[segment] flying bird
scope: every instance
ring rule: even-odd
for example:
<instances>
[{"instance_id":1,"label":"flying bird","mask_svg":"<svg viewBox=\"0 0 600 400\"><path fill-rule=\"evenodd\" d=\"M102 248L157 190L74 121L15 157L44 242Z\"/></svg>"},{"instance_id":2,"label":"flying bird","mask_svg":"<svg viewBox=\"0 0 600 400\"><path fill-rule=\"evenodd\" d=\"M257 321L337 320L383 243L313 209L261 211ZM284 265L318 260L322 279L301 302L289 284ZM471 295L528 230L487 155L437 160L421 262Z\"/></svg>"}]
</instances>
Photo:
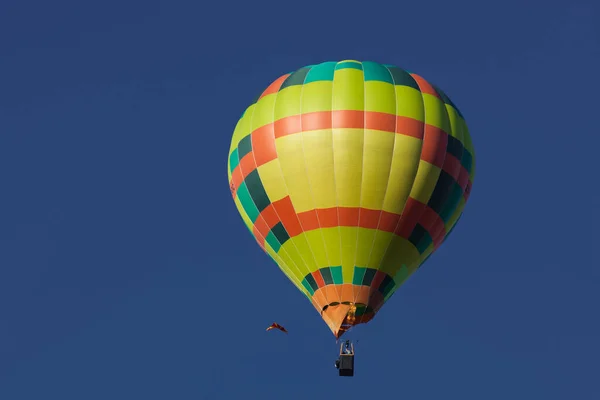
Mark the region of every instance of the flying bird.
<instances>
[{"instance_id":1,"label":"flying bird","mask_svg":"<svg viewBox=\"0 0 600 400\"><path fill-rule=\"evenodd\" d=\"M282 326L279 324L274 322L273 324L268 327L267 327L266 331L268 331L272 329L276 329L280 330L285 333L288 333L286 329Z\"/></svg>"}]
</instances>

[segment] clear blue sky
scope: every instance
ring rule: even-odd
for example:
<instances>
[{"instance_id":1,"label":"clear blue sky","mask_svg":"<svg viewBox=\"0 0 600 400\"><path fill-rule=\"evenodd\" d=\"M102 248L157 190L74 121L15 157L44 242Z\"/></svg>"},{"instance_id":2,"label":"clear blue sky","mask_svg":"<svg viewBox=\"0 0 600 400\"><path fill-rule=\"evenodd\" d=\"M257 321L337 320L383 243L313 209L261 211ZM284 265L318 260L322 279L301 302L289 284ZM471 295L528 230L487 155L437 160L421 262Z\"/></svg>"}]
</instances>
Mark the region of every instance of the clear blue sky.
<instances>
[{"instance_id":1,"label":"clear blue sky","mask_svg":"<svg viewBox=\"0 0 600 400\"><path fill-rule=\"evenodd\" d=\"M259 399L399 398L412 399L495 399L599 400L600 258L592 249L600 240L600 195L597 187L598 109L600 57L599 5L589 1L419 2L307 2L79 1L3 0L0 11L0 400ZM276 77L310 63L343 59L369 60L398 65L431 80L449 94L467 118L477 154L477 176L465 214L449 241L394 295L372 322L348 336L358 340L355 378L337 378L335 338L316 312L248 235L231 199L225 169L232 130L245 107ZM264 332L273 320L284 324L291 333Z\"/></svg>"}]
</instances>

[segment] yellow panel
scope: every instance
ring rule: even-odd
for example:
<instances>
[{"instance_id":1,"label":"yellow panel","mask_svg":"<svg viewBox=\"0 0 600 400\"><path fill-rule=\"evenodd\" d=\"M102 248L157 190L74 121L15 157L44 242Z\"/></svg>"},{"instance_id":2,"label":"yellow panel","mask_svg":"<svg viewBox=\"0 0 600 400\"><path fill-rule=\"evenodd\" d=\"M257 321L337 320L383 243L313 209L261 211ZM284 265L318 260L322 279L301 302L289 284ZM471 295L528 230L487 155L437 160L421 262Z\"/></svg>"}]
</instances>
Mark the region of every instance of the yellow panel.
<instances>
[{"instance_id":1,"label":"yellow panel","mask_svg":"<svg viewBox=\"0 0 600 400\"><path fill-rule=\"evenodd\" d=\"M371 112L380 112L394 115L396 112L396 98L394 85L386 82L376 81L364 81L365 99L365 110Z\"/></svg>"},{"instance_id":2,"label":"yellow panel","mask_svg":"<svg viewBox=\"0 0 600 400\"><path fill-rule=\"evenodd\" d=\"M379 269L381 262L394 235L393 233L377 230L375 236L370 255L369 260L366 266L370 268L374 268Z\"/></svg>"},{"instance_id":3,"label":"yellow panel","mask_svg":"<svg viewBox=\"0 0 600 400\"><path fill-rule=\"evenodd\" d=\"M253 131L260 127L273 123L274 119L274 109L275 101L277 97L277 93L273 93L268 95L261 98L256 105L256 109L252 118L252 131Z\"/></svg>"},{"instance_id":4,"label":"yellow panel","mask_svg":"<svg viewBox=\"0 0 600 400\"><path fill-rule=\"evenodd\" d=\"M252 229L254 225L248 216L241 203L238 197L236 196L235 195L234 201L236 208L237 208L240 215L246 226L250 229Z\"/></svg>"},{"instance_id":5,"label":"yellow panel","mask_svg":"<svg viewBox=\"0 0 600 400\"><path fill-rule=\"evenodd\" d=\"M410 196L422 203L427 204L429 201L434 190L441 171L441 169L425 161L421 160L419 166L412 190Z\"/></svg>"},{"instance_id":6,"label":"yellow panel","mask_svg":"<svg viewBox=\"0 0 600 400\"><path fill-rule=\"evenodd\" d=\"M398 270L396 274L393 279L394 279L394 288L390 291L388 293L384 299L386 301L393 295L395 291L399 289L399 288L416 270L403 265Z\"/></svg>"},{"instance_id":7,"label":"yellow panel","mask_svg":"<svg viewBox=\"0 0 600 400\"><path fill-rule=\"evenodd\" d=\"M291 238L283 244L280 250L283 249L294 259L295 263L303 277L316 268L315 260L307 241L304 233L292 238Z\"/></svg>"},{"instance_id":8,"label":"yellow panel","mask_svg":"<svg viewBox=\"0 0 600 400\"><path fill-rule=\"evenodd\" d=\"M364 147L361 192L361 207L377 210L382 208L386 191L390 176L390 172L394 147L396 133L370 130L364 130Z\"/></svg>"},{"instance_id":9,"label":"yellow panel","mask_svg":"<svg viewBox=\"0 0 600 400\"><path fill-rule=\"evenodd\" d=\"M335 176L337 200L338 207L359 207L360 203L362 172L363 147L364 135L363 129L333 129L333 145L335 169Z\"/></svg>"},{"instance_id":10,"label":"yellow panel","mask_svg":"<svg viewBox=\"0 0 600 400\"><path fill-rule=\"evenodd\" d=\"M287 196L287 190L284 178L283 177L279 159L275 159L258 167L258 172L266 192L272 204L273 203Z\"/></svg>"},{"instance_id":11,"label":"yellow panel","mask_svg":"<svg viewBox=\"0 0 600 400\"><path fill-rule=\"evenodd\" d=\"M334 176L334 165L333 150L332 131L330 129L316 131L302 132L303 141L303 145L308 177L315 207L318 208L328 208L336 206L336 186Z\"/></svg>"},{"instance_id":12,"label":"yellow panel","mask_svg":"<svg viewBox=\"0 0 600 400\"><path fill-rule=\"evenodd\" d=\"M300 106L301 94L302 86L294 85L296 86L289 86L278 92L274 108L274 119L277 120L287 117L300 114L301 107Z\"/></svg>"},{"instance_id":13,"label":"yellow panel","mask_svg":"<svg viewBox=\"0 0 600 400\"><path fill-rule=\"evenodd\" d=\"M278 254L288 267L298 281L301 282L304 277L303 270L304 270L302 262L297 262L298 257L299 259L297 250L295 248L285 248L281 247ZM292 257L293 254L296 257ZM291 251L287 250L290 249Z\"/></svg>"},{"instance_id":14,"label":"yellow panel","mask_svg":"<svg viewBox=\"0 0 600 400\"><path fill-rule=\"evenodd\" d=\"M313 272L320 268L327 267L330 265L328 260L323 236L320 229L316 229L303 233L305 234L312 253L316 262L316 268L309 271Z\"/></svg>"},{"instance_id":15,"label":"yellow panel","mask_svg":"<svg viewBox=\"0 0 600 400\"><path fill-rule=\"evenodd\" d=\"M429 94L423 93L423 102L425 106L425 120L426 124L434 126L440 128L446 132L450 132L450 124L446 110L445 103L435 96Z\"/></svg>"},{"instance_id":16,"label":"yellow panel","mask_svg":"<svg viewBox=\"0 0 600 400\"><path fill-rule=\"evenodd\" d=\"M375 235L376 229L358 228L357 249L355 265L363 267L368 264L373 242Z\"/></svg>"},{"instance_id":17,"label":"yellow panel","mask_svg":"<svg viewBox=\"0 0 600 400\"><path fill-rule=\"evenodd\" d=\"M395 86L396 100L396 115L408 117L421 121L425 121L423 101L421 92L411 87L398 85L400 86Z\"/></svg>"},{"instance_id":18,"label":"yellow panel","mask_svg":"<svg viewBox=\"0 0 600 400\"><path fill-rule=\"evenodd\" d=\"M343 282L351 284L354 270L356 249L357 227L340 227L341 240L342 244L342 270Z\"/></svg>"},{"instance_id":19,"label":"yellow panel","mask_svg":"<svg viewBox=\"0 0 600 400\"><path fill-rule=\"evenodd\" d=\"M333 91L333 110L364 110L364 76L363 71L352 68L338 69L334 72Z\"/></svg>"},{"instance_id":20,"label":"yellow panel","mask_svg":"<svg viewBox=\"0 0 600 400\"><path fill-rule=\"evenodd\" d=\"M463 140L463 125L460 117L452 106L446 104L445 108L448 114L450 126L451 126L451 131L447 133L459 140L462 144Z\"/></svg>"},{"instance_id":21,"label":"yellow panel","mask_svg":"<svg viewBox=\"0 0 600 400\"><path fill-rule=\"evenodd\" d=\"M275 253L273 249L267 244L265 248L267 252L274 260L277 265L280 269L290 280L299 290L307 294L308 292L301 283L301 279L298 278L297 274L289 265L281 255Z\"/></svg>"},{"instance_id":22,"label":"yellow panel","mask_svg":"<svg viewBox=\"0 0 600 400\"><path fill-rule=\"evenodd\" d=\"M287 263L290 267L290 268L298 278L301 281L308 272L308 269L305 262L298 249L293 242L291 244L289 240L280 247L279 253L282 257Z\"/></svg>"},{"instance_id":23,"label":"yellow panel","mask_svg":"<svg viewBox=\"0 0 600 400\"><path fill-rule=\"evenodd\" d=\"M315 81L302 86L302 113L331 111L332 107L332 89L333 81Z\"/></svg>"},{"instance_id":24,"label":"yellow panel","mask_svg":"<svg viewBox=\"0 0 600 400\"><path fill-rule=\"evenodd\" d=\"M404 135L396 135L395 139L393 156L391 168L389 175L389 181L383 205L384 210L391 213L400 214L410 193L419 164L420 156L423 140Z\"/></svg>"},{"instance_id":25,"label":"yellow panel","mask_svg":"<svg viewBox=\"0 0 600 400\"><path fill-rule=\"evenodd\" d=\"M229 154L232 152L235 147L237 147L241 139L251 133L251 123L252 115L254 112L255 106L254 104L248 107L244 115L240 119L236 125L232 137Z\"/></svg>"},{"instance_id":26,"label":"yellow panel","mask_svg":"<svg viewBox=\"0 0 600 400\"><path fill-rule=\"evenodd\" d=\"M403 264L409 266L417 262L420 256L420 254L416 247L405 238L398 236L394 236L382 260L380 270L392 276L394 276L398 270Z\"/></svg>"},{"instance_id":27,"label":"yellow panel","mask_svg":"<svg viewBox=\"0 0 600 400\"><path fill-rule=\"evenodd\" d=\"M276 139L276 145L278 156L283 174L291 200L297 213L315 209L312 197L304 159L302 134L293 134Z\"/></svg>"},{"instance_id":28,"label":"yellow panel","mask_svg":"<svg viewBox=\"0 0 600 400\"><path fill-rule=\"evenodd\" d=\"M342 264L340 230L337 226L332 228L324 228L320 230L323 235L330 264L330 266L338 266Z\"/></svg>"}]
</instances>

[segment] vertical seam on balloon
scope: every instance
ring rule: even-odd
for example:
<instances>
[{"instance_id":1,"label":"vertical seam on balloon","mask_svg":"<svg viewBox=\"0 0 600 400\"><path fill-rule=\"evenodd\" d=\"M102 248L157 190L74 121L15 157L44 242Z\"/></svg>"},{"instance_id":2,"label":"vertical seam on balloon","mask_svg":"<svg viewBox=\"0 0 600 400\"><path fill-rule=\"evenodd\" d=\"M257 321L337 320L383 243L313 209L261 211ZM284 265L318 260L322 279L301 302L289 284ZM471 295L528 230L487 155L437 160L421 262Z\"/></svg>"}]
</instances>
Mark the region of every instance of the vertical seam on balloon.
<instances>
[{"instance_id":1,"label":"vertical seam on balloon","mask_svg":"<svg viewBox=\"0 0 600 400\"><path fill-rule=\"evenodd\" d=\"M251 114L249 124L249 135L252 135L253 122L256 111L258 107L258 103L260 100L256 102L256 103ZM282 261L282 265L286 267L290 273L291 277L295 277L295 276L292 272L292 270L279 255L277 255L280 260ZM255 202L253 197L251 195L250 198L251 200L255 206L256 208L256 202ZM256 163L256 159L254 153L254 151L251 151L253 159L254 157L255 165ZM301 281L296 278L296 280L298 283L298 287L301 287ZM262 237L262 234L260 238L265 239L265 246L269 245L266 241L266 237ZM259 214L257 218L261 218L266 224L266 222L263 217ZM286 251L286 255L287 254L287 250L283 249L282 250L283 244L279 243L281 244L280 250ZM298 271L298 268L296 264L296 268ZM278 253L274 251L275 255L276 254ZM260 178L260 173L259 175L259 180Z\"/></svg>"},{"instance_id":2,"label":"vertical seam on balloon","mask_svg":"<svg viewBox=\"0 0 600 400\"><path fill-rule=\"evenodd\" d=\"M388 174L388 178L384 192L384 195L382 201L380 213L374 237L372 243L367 265L370 265L374 247L376 240L377 236L380 232L379 228L382 216L388 189L389 187L391 176L391 170L394 158L395 146L397 134L396 132L398 119L396 115L397 101L395 91L395 81L393 75L387 66L383 66L389 74L392 81L392 89L394 92L394 105L395 125L393 135L394 133L393 139L394 138L392 146L389 170ZM369 294L367 308L372 296L375 292ZM379 271L379 265L376 270Z\"/></svg>"},{"instance_id":3,"label":"vertical seam on balloon","mask_svg":"<svg viewBox=\"0 0 600 400\"><path fill-rule=\"evenodd\" d=\"M361 62L361 71L363 75L362 81L363 87L363 104L362 108L363 118L363 130L362 134L363 138L362 149L361 170L360 185L359 200L357 228L355 247L355 253L354 268L356 268L357 260L359 251L360 225L360 219L362 202L363 192L363 186L365 159L365 125L366 121L365 104L365 90L364 71L364 67ZM353 302L355 305L360 293L361 289L359 289L354 296L354 300ZM362 287L362 281L360 285Z\"/></svg>"},{"instance_id":4,"label":"vertical seam on balloon","mask_svg":"<svg viewBox=\"0 0 600 400\"><path fill-rule=\"evenodd\" d=\"M286 189L286 193L289 198L291 204L291 198L285 175L279 159L279 155L277 154L276 139L274 134L273 137L273 146L276 153L279 164L279 168L284 185ZM305 259L293 240L290 238L294 247L300 258L305 264L306 269L308 270ZM275 121L275 111L277 102L280 91L276 91L275 96L272 112L273 112L273 121ZM300 285L304 278L304 274L292 257L289 258L294 262L301 278ZM318 304L321 309L324 307L311 295L311 300ZM298 224L302 227L302 233L305 233L300 220L297 215L294 217L298 220ZM276 214L280 221L282 220L275 207L273 207ZM290 255L286 250L286 254ZM310 274L310 270L308 273Z\"/></svg>"},{"instance_id":5,"label":"vertical seam on balloon","mask_svg":"<svg viewBox=\"0 0 600 400\"><path fill-rule=\"evenodd\" d=\"M339 200L339 196L337 188L336 170L335 157L335 133L334 120L333 116L334 114L333 110L334 100L335 74L335 67L337 63L333 66L334 70L334 78L332 78L331 97L331 111L330 115L331 121L332 152L333 166L334 191L335 193L335 204L337 219L337 225L340 249L340 267L342 275L342 285L344 285L343 276L343 251L341 225L340 221ZM343 289L340 288L338 292L336 287L336 291L338 294L338 300L340 304L342 301L342 295Z\"/></svg>"},{"instance_id":6,"label":"vertical seam on balloon","mask_svg":"<svg viewBox=\"0 0 600 400\"><path fill-rule=\"evenodd\" d=\"M304 162L304 168L308 184L309 190L313 205L313 209L315 213L319 227L319 232L323 241L324 249L328 264L330 263L326 245L322 228L318 214L318 211L316 207L314 194L312 188L308 171L305 148L304 143L304 133L302 125L302 109L303 99L304 83L310 71L310 68L305 76L300 89L300 130L302 145L302 151ZM320 268L318 262L314 253L311 248L311 253L313 256L317 269L315 272L319 272ZM327 304L331 304L327 296L327 290L324 290L324 294L325 298ZM326 284L322 287L325 288ZM308 247L310 248L310 244Z\"/></svg>"},{"instance_id":7,"label":"vertical seam on balloon","mask_svg":"<svg viewBox=\"0 0 600 400\"><path fill-rule=\"evenodd\" d=\"M425 140L426 124L426 112L427 112L424 101L422 91L415 79L411 75L411 79L413 79L419 88L419 92L421 97L423 114L422 129L421 150L419 159L417 161L417 168L411 182L411 186L409 191L399 218L394 229L394 233L389 242L384 253L383 259L385 259L388 251L389 251L391 244L395 240L396 231L400 225L402 218L414 187L416 177L418 174L421 167L421 159L424 147L423 145ZM391 277L394 282L393 288L390 291L387 298L389 299L395 292L397 288L396 286L395 277L400 269L397 270L395 275ZM410 75L406 70L402 71L410 76ZM386 301L385 297L383 301Z\"/></svg>"},{"instance_id":8,"label":"vertical seam on balloon","mask_svg":"<svg viewBox=\"0 0 600 400\"><path fill-rule=\"evenodd\" d=\"M444 152L444 158L441 163L443 171L443 166L448 155L448 144L449 138L454 130L452 126L451 119L448 111L445 102L443 102L443 98L435 87L431 85L433 89L443 103L443 109L445 113L447 121L447 125L449 128L450 132L446 132L447 137L447 141L446 148ZM435 187L437 187L441 177L441 171L437 181ZM444 228L444 232L442 237L442 241L444 237L445 239L446 234L445 225ZM435 245L430 254L432 254L436 251ZM436 238L432 237L432 241ZM443 205L441 209L443 210ZM446 200L447 202L447 197Z\"/></svg>"}]
</instances>

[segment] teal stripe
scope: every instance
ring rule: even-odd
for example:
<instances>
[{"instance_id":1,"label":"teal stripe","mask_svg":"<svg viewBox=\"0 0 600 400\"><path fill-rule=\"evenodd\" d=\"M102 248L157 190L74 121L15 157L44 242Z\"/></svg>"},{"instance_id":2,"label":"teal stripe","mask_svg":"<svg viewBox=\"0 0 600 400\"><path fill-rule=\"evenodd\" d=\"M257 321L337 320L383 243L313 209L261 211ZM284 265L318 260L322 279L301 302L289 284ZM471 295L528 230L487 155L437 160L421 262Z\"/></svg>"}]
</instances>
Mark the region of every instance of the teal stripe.
<instances>
[{"instance_id":1,"label":"teal stripe","mask_svg":"<svg viewBox=\"0 0 600 400\"><path fill-rule=\"evenodd\" d=\"M362 63L364 72L364 81L379 81L386 82L392 84L394 83L393 79L390 72L387 68L380 64L373 62L367 61Z\"/></svg>"},{"instance_id":2,"label":"teal stripe","mask_svg":"<svg viewBox=\"0 0 600 400\"><path fill-rule=\"evenodd\" d=\"M303 85L306 77L308 73L311 68L309 67L305 67L296 71L286 78L282 84L279 90L280 91L290 86Z\"/></svg>"},{"instance_id":3,"label":"teal stripe","mask_svg":"<svg viewBox=\"0 0 600 400\"><path fill-rule=\"evenodd\" d=\"M353 282L354 285L362 285L362 283L366 269L361 267L356 267L355 265L354 269Z\"/></svg>"},{"instance_id":4,"label":"teal stripe","mask_svg":"<svg viewBox=\"0 0 600 400\"><path fill-rule=\"evenodd\" d=\"M342 267L340 266L333 266L335 267L330 267L334 284L343 284Z\"/></svg>"},{"instance_id":5,"label":"teal stripe","mask_svg":"<svg viewBox=\"0 0 600 400\"><path fill-rule=\"evenodd\" d=\"M334 77L334 72L336 68L336 62L324 62L326 63L319 64L310 69L304 81L304 85L305 84L318 81L333 81Z\"/></svg>"},{"instance_id":6,"label":"teal stripe","mask_svg":"<svg viewBox=\"0 0 600 400\"><path fill-rule=\"evenodd\" d=\"M357 62L349 61L345 61L347 62L341 62L336 65L335 69L338 70L350 68L351 69L363 70L362 64Z\"/></svg>"},{"instance_id":7,"label":"teal stripe","mask_svg":"<svg viewBox=\"0 0 600 400\"><path fill-rule=\"evenodd\" d=\"M271 246L275 253L277 253L282 245L280 243L275 236L272 231L270 231L266 238L266 242Z\"/></svg>"},{"instance_id":8,"label":"teal stripe","mask_svg":"<svg viewBox=\"0 0 600 400\"><path fill-rule=\"evenodd\" d=\"M245 182L242 182L237 191L238 198L242 206L246 212L251 221L254 223L259 216L259 212L252 199L249 192Z\"/></svg>"},{"instance_id":9,"label":"teal stripe","mask_svg":"<svg viewBox=\"0 0 600 400\"><path fill-rule=\"evenodd\" d=\"M461 165L466 169L469 174L471 173L472 163L472 155L465 147L463 151L463 155L461 159Z\"/></svg>"},{"instance_id":10,"label":"teal stripe","mask_svg":"<svg viewBox=\"0 0 600 400\"><path fill-rule=\"evenodd\" d=\"M463 194L463 190L458 184L457 182L453 182L453 186L449 196L448 197L441 212L440 211L440 216L445 223L449 221L457 207Z\"/></svg>"},{"instance_id":11,"label":"teal stripe","mask_svg":"<svg viewBox=\"0 0 600 400\"><path fill-rule=\"evenodd\" d=\"M307 290L310 294L311 296L314 295L315 292L311 286L306 279L303 279L302 284Z\"/></svg>"},{"instance_id":12,"label":"teal stripe","mask_svg":"<svg viewBox=\"0 0 600 400\"><path fill-rule=\"evenodd\" d=\"M420 91L420 89L417 83L411 75L406 71L400 68L396 67L388 67L388 69L393 78L394 84L400 86L408 86Z\"/></svg>"},{"instance_id":13,"label":"teal stripe","mask_svg":"<svg viewBox=\"0 0 600 400\"><path fill-rule=\"evenodd\" d=\"M229 160L230 168L230 172L234 173L233 172L235 169L239 164L239 159L238 150L236 147L233 152L231 154Z\"/></svg>"},{"instance_id":14,"label":"teal stripe","mask_svg":"<svg viewBox=\"0 0 600 400\"><path fill-rule=\"evenodd\" d=\"M425 251L433 241L432 240L431 236L426 230L422 238L416 246L418 250L421 254L425 252Z\"/></svg>"}]
</instances>

